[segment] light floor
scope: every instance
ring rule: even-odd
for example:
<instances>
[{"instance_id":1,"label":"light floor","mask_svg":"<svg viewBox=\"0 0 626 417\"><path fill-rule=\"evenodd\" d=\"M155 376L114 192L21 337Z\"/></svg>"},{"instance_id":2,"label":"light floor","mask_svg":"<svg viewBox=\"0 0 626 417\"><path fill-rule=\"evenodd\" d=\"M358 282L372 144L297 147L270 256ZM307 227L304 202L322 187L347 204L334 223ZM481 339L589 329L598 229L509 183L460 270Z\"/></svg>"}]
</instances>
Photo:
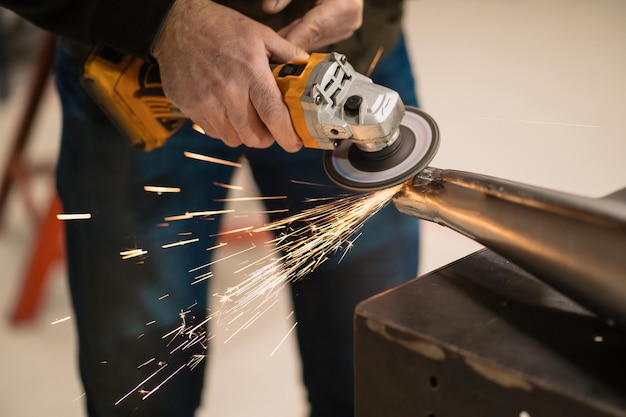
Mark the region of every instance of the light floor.
<instances>
[{"instance_id":1,"label":"light floor","mask_svg":"<svg viewBox=\"0 0 626 417\"><path fill-rule=\"evenodd\" d=\"M443 141L432 166L471 171L593 197L600 196L626 186L626 130L624 124L626 109L626 4L621 0L601 0L592 2L581 0L475 0L424 0L407 2L406 32L419 83L421 106L439 122ZM71 320L54 325L50 323L71 315L62 265L51 276L39 317L30 325L14 328L7 321L28 260L35 230L25 210L24 201L14 192L4 216L0 236L0 263L4 272L0 281L0 402L0 415L14 417L53 416L84 416L75 362L76 349ZM213 348L206 403L198 416L304 416L307 408L298 375L299 367L294 340L289 337L273 356L269 355L290 328L288 303L283 299L279 307L225 345L220 334ZM435 269L479 248L476 243L433 224L424 224L421 273ZM54 165L59 129L59 102L50 86L28 153L33 163ZM13 74L12 97L0 105L0 149L3 165L25 95L28 67ZM43 176L36 182L35 193L37 206L44 208L53 182L49 176ZM218 286L226 286L231 275L226 264L215 271ZM249 179L243 174L240 181L251 188Z\"/></svg>"}]
</instances>

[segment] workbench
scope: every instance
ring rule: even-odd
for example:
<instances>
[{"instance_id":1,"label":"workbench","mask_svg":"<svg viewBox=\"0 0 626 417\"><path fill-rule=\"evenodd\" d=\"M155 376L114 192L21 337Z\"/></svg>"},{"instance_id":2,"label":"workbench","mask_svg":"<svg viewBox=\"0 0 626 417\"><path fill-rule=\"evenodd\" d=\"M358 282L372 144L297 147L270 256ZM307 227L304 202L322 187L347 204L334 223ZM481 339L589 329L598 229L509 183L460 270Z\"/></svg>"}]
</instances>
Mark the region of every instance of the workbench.
<instances>
[{"instance_id":1,"label":"workbench","mask_svg":"<svg viewBox=\"0 0 626 417\"><path fill-rule=\"evenodd\" d=\"M610 320L602 319L578 305L500 256L485 248L451 264L363 302L356 309L355 324L356 381L355 386L356 417L403 417L506 416L517 417L626 416L626 329Z\"/></svg>"}]
</instances>

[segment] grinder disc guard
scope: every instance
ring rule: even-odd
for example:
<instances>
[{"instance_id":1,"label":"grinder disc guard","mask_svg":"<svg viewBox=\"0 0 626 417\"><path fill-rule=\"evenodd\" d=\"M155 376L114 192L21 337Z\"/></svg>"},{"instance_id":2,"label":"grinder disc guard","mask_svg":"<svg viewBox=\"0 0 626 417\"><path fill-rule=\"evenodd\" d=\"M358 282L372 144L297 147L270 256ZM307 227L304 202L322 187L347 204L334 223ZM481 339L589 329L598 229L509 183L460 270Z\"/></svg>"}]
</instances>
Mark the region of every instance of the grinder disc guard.
<instances>
[{"instance_id":1,"label":"grinder disc guard","mask_svg":"<svg viewBox=\"0 0 626 417\"><path fill-rule=\"evenodd\" d=\"M439 142L439 135L438 128L434 120L429 115L414 107L407 105L405 115L400 125L400 137L389 147L376 152L365 152L348 140L343 141L335 150L325 152L324 159L324 167L329 178L343 188L359 192L372 191L393 186L401 183L418 173L428 165L433 158L438 148Z\"/></svg>"}]
</instances>

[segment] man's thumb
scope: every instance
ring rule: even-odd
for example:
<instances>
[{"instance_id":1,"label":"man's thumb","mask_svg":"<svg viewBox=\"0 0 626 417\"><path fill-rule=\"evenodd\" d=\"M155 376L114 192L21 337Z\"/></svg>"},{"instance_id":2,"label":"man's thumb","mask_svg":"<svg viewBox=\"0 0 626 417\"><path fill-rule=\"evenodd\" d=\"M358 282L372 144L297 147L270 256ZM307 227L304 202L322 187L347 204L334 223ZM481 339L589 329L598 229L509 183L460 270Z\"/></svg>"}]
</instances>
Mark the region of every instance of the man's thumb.
<instances>
[{"instance_id":1,"label":"man's thumb","mask_svg":"<svg viewBox=\"0 0 626 417\"><path fill-rule=\"evenodd\" d=\"M268 56L271 62L282 63L289 61L301 60L305 60L309 58L310 54L300 47L277 35L269 42L266 45Z\"/></svg>"},{"instance_id":2,"label":"man's thumb","mask_svg":"<svg viewBox=\"0 0 626 417\"><path fill-rule=\"evenodd\" d=\"M290 0L264 0L263 3L262 8L264 12L271 14L279 13L281 11L292 1Z\"/></svg>"}]
</instances>

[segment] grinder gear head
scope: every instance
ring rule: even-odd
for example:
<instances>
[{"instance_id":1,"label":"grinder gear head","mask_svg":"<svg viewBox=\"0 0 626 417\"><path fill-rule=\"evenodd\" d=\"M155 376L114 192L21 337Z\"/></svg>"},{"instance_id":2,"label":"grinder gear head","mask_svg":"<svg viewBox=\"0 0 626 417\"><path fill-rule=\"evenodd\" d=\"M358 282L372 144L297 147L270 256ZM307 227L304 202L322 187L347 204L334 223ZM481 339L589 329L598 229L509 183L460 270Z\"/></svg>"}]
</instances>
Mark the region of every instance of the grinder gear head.
<instances>
[{"instance_id":1,"label":"grinder gear head","mask_svg":"<svg viewBox=\"0 0 626 417\"><path fill-rule=\"evenodd\" d=\"M437 126L431 117L413 107L406 111L398 93L381 85L374 84L370 78L356 72L343 55L336 53L326 54L312 54L309 60L279 65L273 71L290 112L293 124L305 147L327 150L324 160L325 169L330 178L341 187L357 191L370 191L398 184L414 175L426 166L434 156L438 146L439 139Z\"/></svg>"}]
</instances>

